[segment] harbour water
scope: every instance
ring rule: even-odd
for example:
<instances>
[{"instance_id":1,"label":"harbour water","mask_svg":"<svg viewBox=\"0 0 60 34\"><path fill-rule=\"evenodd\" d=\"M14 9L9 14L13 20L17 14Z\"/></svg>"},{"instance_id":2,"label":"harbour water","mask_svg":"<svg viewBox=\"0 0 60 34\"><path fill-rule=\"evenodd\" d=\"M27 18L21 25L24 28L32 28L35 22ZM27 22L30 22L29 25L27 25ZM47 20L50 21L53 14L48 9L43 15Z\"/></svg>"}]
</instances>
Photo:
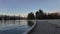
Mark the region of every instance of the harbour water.
<instances>
[{"instance_id":1,"label":"harbour water","mask_svg":"<svg viewBox=\"0 0 60 34\"><path fill-rule=\"evenodd\" d=\"M0 23L0 34L22 34L30 28L32 28L30 27L34 24L33 23L32 21L24 20L1 20ZM31 23L31 24L28 23L32 22Z\"/></svg>"}]
</instances>

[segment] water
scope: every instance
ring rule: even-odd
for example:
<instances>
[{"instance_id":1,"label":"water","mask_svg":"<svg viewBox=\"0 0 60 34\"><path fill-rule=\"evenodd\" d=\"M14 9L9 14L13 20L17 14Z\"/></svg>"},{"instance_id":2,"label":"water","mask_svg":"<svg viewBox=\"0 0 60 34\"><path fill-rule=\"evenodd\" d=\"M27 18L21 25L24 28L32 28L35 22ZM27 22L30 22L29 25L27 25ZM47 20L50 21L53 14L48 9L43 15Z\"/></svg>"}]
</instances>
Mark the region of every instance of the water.
<instances>
[{"instance_id":1,"label":"water","mask_svg":"<svg viewBox=\"0 0 60 34\"><path fill-rule=\"evenodd\" d=\"M5 20L0 20L0 34L22 34L30 28L32 28L30 27L34 24L33 23L32 21L22 20L9 20L3 21Z\"/></svg>"}]
</instances>

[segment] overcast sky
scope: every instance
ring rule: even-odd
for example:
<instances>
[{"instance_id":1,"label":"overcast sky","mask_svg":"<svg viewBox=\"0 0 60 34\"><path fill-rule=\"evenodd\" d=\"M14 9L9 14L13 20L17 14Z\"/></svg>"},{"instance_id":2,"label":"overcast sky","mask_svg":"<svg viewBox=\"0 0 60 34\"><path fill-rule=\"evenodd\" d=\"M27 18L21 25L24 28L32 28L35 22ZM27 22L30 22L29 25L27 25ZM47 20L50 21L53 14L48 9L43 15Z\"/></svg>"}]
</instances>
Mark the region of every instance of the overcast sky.
<instances>
[{"instance_id":1,"label":"overcast sky","mask_svg":"<svg viewBox=\"0 0 60 34\"><path fill-rule=\"evenodd\" d=\"M41 9L45 12L47 13L48 12L57 12L55 11L59 12L60 10L60 0L0 0L0 14L4 14L15 15L13 14L17 15L21 14L22 16L26 16L26 14L30 12L34 12L34 14L37 10Z\"/></svg>"}]
</instances>

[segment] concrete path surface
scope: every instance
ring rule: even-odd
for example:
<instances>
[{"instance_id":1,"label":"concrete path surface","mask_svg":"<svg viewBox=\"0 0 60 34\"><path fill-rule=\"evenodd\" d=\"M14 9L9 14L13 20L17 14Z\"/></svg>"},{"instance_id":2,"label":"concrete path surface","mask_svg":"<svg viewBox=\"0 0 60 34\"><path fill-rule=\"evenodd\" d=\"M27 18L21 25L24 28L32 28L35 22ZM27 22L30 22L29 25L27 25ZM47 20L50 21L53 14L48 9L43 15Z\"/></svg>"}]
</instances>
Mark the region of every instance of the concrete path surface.
<instances>
[{"instance_id":1,"label":"concrete path surface","mask_svg":"<svg viewBox=\"0 0 60 34\"><path fill-rule=\"evenodd\" d=\"M60 34L60 28L56 28L57 25L55 24L48 23L48 21L44 21L40 20L42 21L36 21L37 25L36 26L30 33L31 34Z\"/></svg>"}]
</instances>

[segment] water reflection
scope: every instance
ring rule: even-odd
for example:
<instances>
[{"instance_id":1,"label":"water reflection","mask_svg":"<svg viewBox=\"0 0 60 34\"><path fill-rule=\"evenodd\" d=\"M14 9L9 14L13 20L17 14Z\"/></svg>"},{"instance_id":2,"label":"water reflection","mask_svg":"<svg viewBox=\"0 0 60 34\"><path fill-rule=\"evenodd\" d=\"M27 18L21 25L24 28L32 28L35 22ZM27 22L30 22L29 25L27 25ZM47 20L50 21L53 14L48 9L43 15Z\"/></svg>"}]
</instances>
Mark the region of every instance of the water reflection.
<instances>
[{"instance_id":1,"label":"water reflection","mask_svg":"<svg viewBox=\"0 0 60 34\"><path fill-rule=\"evenodd\" d=\"M7 26L12 25L20 25L20 21L18 20L4 20L0 21L0 26L6 26L9 25Z\"/></svg>"},{"instance_id":2,"label":"water reflection","mask_svg":"<svg viewBox=\"0 0 60 34\"><path fill-rule=\"evenodd\" d=\"M33 21L21 20L0 20L0 34L17 34L15 33L21 34L26 31L32 26L34 22Z\"/></svg>"},{"instance_id":3,"label":"water reflection","mask_svg":"<svg viewBox=\"0 0 60 34\"><path fill-rule=\"evenodd\" d=\"M28 26L31 26L35 23L32 21L26 21L28 22Z\"/></svg>"}]
</instances>

